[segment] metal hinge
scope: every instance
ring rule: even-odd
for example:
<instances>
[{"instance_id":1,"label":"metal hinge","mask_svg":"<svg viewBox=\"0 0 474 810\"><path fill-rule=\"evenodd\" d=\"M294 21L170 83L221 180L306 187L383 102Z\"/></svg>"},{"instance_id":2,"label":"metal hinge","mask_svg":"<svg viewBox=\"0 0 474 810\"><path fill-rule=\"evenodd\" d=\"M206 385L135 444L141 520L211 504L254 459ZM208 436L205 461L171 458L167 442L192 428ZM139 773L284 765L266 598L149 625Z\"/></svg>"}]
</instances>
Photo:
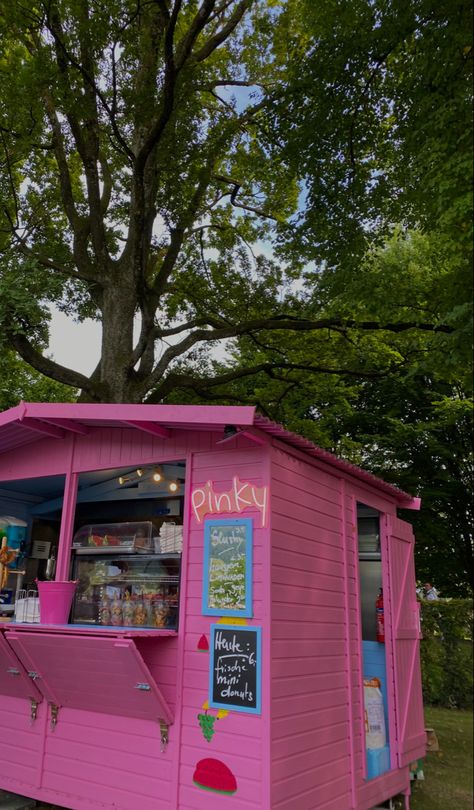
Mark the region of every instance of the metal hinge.
<instances>
[{"instance_id":1,"label":"metal hinge","mask_svg":"<svg viewBox=\"0 0 474 810\"><path fill-rule=\"evenodd\" d=\"M37 712L39 703L38 701L34 699L30 699L30 717L31 723L32 725L37 718Z\"/></svg>"},{"instance_id":2,"label":"metal hinge","mask_svg":"<svg viewBox=\"0 0 474 810\"><path fill-rule=\"evenodd\" d=\"M163 754L165 752L169 741L169 727L164 721L160 720L160 750Z\"/></svg>"},{"instance_id":3,"label":"metal hinge","mask_svg":"<svg viewBox=\"0 0 474 810\"><path fill-rule=\"evenodd\" d=\"M50 722L51 730L54 731L56 727L58 720L59 706L55 705L57 704L50 703L50 711L51 713L50 718Z\"/></svg>"}]
</instances>

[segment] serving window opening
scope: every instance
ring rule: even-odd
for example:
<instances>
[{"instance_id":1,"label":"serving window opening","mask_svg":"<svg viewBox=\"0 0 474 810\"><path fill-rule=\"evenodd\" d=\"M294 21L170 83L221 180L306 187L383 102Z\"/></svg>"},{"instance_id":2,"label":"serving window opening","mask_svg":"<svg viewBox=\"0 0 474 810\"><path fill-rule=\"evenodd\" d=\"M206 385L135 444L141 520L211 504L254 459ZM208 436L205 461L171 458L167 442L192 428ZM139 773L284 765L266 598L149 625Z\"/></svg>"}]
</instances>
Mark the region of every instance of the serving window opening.
<instances>
[{"instance_id":1,"label":"serving window opening","mask_svg":"<svg viewBox=\"0 0 474 810\"><path fill-rule=\"evenodd\" d=\"M381 539L381 514L375 509L362 503L357 503L357 526L360 606L364 704L364 731L366 750L366 770L368 779L372 779L390 770L390 752L388 730L387 673L385 638L386 605L383 592Z\"/></svg>"},{"instance_id":2,"label":"serving window opening","mask_svg":"<svg viewBox=\"0 0 474 810\"><path fill-rule=\"evenodd\" d=\"M78 580L70 622L83 626L128 627L177 630L183 530L185 468L184 461L88 473L79 476L72 545L71 578Z\"/></svg>"},{"instance_id":3,"label":"serving window opening","mask_svg":"<svg viewBox=\"0 0 474 810\"><path fill-rule=\"evenodd\" d=\"M85 626L152 628L177 631L183 533L185 461L178 461L90 471L79 474L72 531L69 570L65 567L62 577L78 580L69 623ZM63 474L42 477L0 483L0 535L5 560L15 554L2 571L0 595L0 617L1 621L40 622L36 581L55 580L56 565L61 553L59 542L64 533L61 529L66 479Z\"/></svg>"}]
</instances>

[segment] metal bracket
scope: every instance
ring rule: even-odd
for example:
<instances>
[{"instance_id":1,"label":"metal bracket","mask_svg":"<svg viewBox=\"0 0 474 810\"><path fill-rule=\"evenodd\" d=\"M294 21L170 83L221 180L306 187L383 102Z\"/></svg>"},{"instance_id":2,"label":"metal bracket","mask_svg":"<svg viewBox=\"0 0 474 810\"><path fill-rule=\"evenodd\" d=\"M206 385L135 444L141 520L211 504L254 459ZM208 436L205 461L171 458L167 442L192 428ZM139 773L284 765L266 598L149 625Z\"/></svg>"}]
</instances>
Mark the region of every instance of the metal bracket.
<instances>
[{"instance_id":1,"label":"metal bracket","mask_svg":"<svg viewBox=\"0 0 474 810\"><path fill-rule=\"evenodd\" d=\"M169 727L164 721L160 720L160 749L161 753L165 753L169 740Z\"/></svg>"},{"instance_id":2,"label":"metal bracket","mask_svg":"<svg viewBox=\"0 0 474 810\"><path fill-rule=\"evenodd\" d=\"M8 674L15 675L20 675L20 671L17 668L13 667L8 667L6 671L7 671Z\"/></svg>"},{"instance_id":3,"label":"metal bracket","mask_svg":"<svg viewBox=\"0 0 474 810\"><path fill-rule=\"evenodd\" d=\"M56 727L58 720L59 706L55 705L57 704L50 703L50 711L51 713L50 718L50 722L51 730L54 731Z\"/></svg>"},{"instance_id":4,"label":"metal bracket","mask_svg":"<svg viewBox=\"0 0 474 810\"><path fill-rule=\"evenodd\" d=\"M134 687L134 689L136 689L140 691L151 691L151 686L147 683L137 683Z\"/></svg>"},{"instance_id":5,"label":"metal bracket","mask_svg":"<svg viewBox=\"0 0 474 810\"><path fill-rule=\"evenodd\" d=\"M34 671L28 671L28 676L34 681L40 678L41 677L40 674Z\"/></svg>"},{"instance_id":6,"label":"metal bracket","mask_svg":"<svg viewBox=\"0 0 474 810\"><path fill-rule=\"evenodd\" d=\"M31 723L32 725L37 718L37 712L39 703L38 701L34 699L30 699L30 717Z\"/></svg>"}]
</instances>

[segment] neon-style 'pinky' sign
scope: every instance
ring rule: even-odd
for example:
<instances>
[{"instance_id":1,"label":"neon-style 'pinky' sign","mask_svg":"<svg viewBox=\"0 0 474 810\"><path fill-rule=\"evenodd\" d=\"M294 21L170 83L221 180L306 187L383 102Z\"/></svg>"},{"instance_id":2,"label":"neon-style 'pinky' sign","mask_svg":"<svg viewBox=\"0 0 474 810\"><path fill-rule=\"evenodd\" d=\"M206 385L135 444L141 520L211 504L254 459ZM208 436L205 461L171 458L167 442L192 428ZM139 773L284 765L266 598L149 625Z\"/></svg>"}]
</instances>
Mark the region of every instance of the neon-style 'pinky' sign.
<instances>
[{"instance_id":1,"label":"neon-style 'pinky' sign","mask_svg":"<svg viewBox=\"0 0 474 810\"><path fill-rule=\"evenodd\" d=\"M256 508L260 511L262 519L262 526L266 526L268 507L268 487L258 487L248 482L241 482L237 476L232 479L232 486L230 490L218 493L214 490L212 481L207 481L204 486L194 489L191 494L191 501L193 512L199 523L205 515L227 513L239 513L250 508Z\"/></svg>"}]
</instances>

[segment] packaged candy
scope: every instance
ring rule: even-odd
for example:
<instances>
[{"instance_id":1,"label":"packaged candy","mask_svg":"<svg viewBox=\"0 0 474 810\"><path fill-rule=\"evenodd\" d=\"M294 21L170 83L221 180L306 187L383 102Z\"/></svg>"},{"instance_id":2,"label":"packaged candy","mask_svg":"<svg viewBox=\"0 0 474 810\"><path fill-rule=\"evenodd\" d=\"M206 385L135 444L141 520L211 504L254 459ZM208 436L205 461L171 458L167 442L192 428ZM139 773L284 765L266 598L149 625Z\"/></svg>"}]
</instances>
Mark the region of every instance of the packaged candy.
<instances>
[{"instance_id":1,"label":"packaged candy","mask_svg":"<svg viewBox=\"0 0 474 810\"><path fill-rule=\"evenodd\" d=\"M110 602L107 596L104 594L99 604L99 618L100 624L105 625L111 625L111 609Z\"/></svg>"},{"instance_id":2,"label":"packaged candy","mask_svg":"<svg viewBox=\"0 0 474 810\"><path fill-rule=\"evenodd\" d=\"M111 625L116 626L121 626L123 622L122 602L120 598L117 594L112 602L111 611Z\"/></svg>"},{"instance_id":3,"label":"packaged candy","mask_svg":"<svg viewBox=\"0 0 474 810\"><path fill-rule=\"evenodd\" d=\"M132 601L129 593L127 592L123 601L122 606L123 626L132 626L134 623L134 619L135 607Z\"/></svg>"}]
</instances>

